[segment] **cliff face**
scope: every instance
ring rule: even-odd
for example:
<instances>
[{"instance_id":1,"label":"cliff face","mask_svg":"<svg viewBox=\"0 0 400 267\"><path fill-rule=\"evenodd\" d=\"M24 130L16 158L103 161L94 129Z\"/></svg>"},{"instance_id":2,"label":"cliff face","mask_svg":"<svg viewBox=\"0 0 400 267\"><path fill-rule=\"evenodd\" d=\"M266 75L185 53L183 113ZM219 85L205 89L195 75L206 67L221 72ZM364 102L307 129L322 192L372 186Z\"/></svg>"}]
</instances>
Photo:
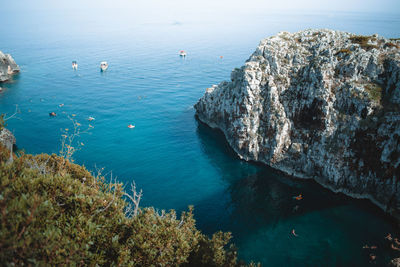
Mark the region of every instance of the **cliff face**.
<instances>
[{"instance_id":1,"label":"cliff face","mask_svg":"<svg viewBox=\"0 0 400 267\"><path fill-rule=\"evenodd\" d=\"M16 139L12 133L7 129L3 127L0 131L0 144L4 145L9 151L10 153L10 157L9 162L12 162L13 160L13 147L16 143Z\"/></svg>"},{"instance_id":2,"label":"cliff face","mask_svg":"<svg viewBox=\"0 0 400 267\"><path fill-rule=\"evenodd\" d=\"M19 67L15 62L13 58L9 54L5 54L0 51L0 82L2 82L6 81L10 79L12 75L20 71Z\"/></svg>"},{"instance_id":3,"label":"cliff face","mask_svg":"<svg viewBox=\"0 0 400 267\"><path fill-rule=\"evenodd\" d=\"M276 36L262 40L256 50L241 68L233 70L230 82L224 82L207 89L205 94L195 106L197 117L202 121L212 127L221 129L232 147L242 159L261 162L291 175L302 178L312 178L335 191L339 191L355 197L369 198L375 203L400 219L400 42L375 35L366 37L343 32L328 30L308 30L296 33L281 32Z\"/></svg>"}]
</instances>

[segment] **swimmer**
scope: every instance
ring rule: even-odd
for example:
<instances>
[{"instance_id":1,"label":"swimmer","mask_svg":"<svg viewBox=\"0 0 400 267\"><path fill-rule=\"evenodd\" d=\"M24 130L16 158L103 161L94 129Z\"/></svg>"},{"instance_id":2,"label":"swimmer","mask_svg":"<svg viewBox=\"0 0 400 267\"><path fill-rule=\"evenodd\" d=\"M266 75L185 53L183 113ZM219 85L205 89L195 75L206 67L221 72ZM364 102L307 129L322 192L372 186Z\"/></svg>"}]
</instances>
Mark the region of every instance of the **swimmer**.
<instances>
[{"instance_id":1,"label":"swimmer","mask_svg":"<svg viewBox=\"0 0 400 267\"><path fill-rule=\"evenodd\" d=\"M390 241L394 240L393 239L390 233L389 232L385 238L386 239Z\"/></svg>"},{"instance_id":2,"label":"swimmer","mask_svg":"<svg viewBox=\"0 0 400 267\"><path fill-rule=\"evenodd\" d=\"M400 248L397 247L392 244L391 245L391 249L395 250L400 251Z\"/></svg>"},{"instance_id":3,"label":"swimmer","mask_svg":"<svg viewBox=\"0 0 400 267\"><path fill-rule=\"evenodd\" d=\"M297 200L302 200L303 199L302 194L300 194L297 196L292 197Z\"/></svg>"},{"instance_id":4,"label":"swimmer","mask_svg":"<svg viewBox=\"0 0 400 267\"><path fill-rule=\"evenodd\" d=\"M377 260L376 259L376 255L375 255L371 253L369 256L370 256L371 261Z\"/></svg>"},{"instance_id":5,"label":"swimmer","mask_svg":"<svg viewBox=\"0 0 400 267\"><path fill-rule=\"evenodd\" d=\"M295 228L294 230L293 228L291 232L293 236L297 237L298 236L295 232Z\"/></svg>"}]
</instances>

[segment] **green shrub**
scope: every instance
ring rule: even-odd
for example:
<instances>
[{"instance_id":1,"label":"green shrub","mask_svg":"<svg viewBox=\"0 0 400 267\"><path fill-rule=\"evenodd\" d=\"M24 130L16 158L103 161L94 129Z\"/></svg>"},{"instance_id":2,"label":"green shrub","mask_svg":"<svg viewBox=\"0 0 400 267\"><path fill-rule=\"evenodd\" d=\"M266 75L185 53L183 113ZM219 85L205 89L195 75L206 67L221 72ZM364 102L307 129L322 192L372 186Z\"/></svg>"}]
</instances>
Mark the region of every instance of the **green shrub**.
<instances>
[{"instance_id":1,"label":"green shrub","mask_svg":"<svg viewBox=\"0 0 400 267\"><path fill-rule=\"evenodd\" d=\"M335 57L336 56L340 54L351 54L352 51L346 48L342 48L344 49L340 49L339 51L335 53Z\"/></svg>"},{"instance_id":2,"label":"green shrub","mask_svg":"<svg viewBox=\"0 0 400 267\"><path fill-rule=\"evenodd\" d=\"M233 247L227 247L231 237L229 233L215 233L211 239L196 229L192 207L178 218L174 210L159 213L152 208L141 208L137 216L126 216L127 203L123 197L124 193L122 183L104 183L104 177L94 177L83 167L55 155L23 155L15 159L13 163L6 164L3 155L7 149L0 145L0 262L4 265L21 266L25 265L54 266L61 265L84 266L175 266L179 265L196 266L238 266L236 252Z\"/></svg>"},{"instance_id":3,"label":"green shrub","mask_svg":"<svg viewBox=\"0 0 400 267\"><path fill-rule=\"evenodd\" d=\"M391 48L395 47L396 48L400 48L399 45L389 42L390 43L385 43L384 48Z\"/></svg>"},{"instance_id":4,"label":"green shrub","mask_svg":"<svg viewBox=\"0 0 400 267\"><path fill-rule=\"evenodd\" d=\"M371 99L377 102L380 102L382 98L382 93L383 89L382 88L379 84L370 82L372 83L369 83L364 86L364 87L368 93L368 94L370 98Z\"/></svg>"},{"instance_id":5,"label":"green shrub","mask_svg":"<svg viewBox=\"0 0 400 267\"><path fill-rule=\"evenodd\" d=\"M362 48L367 51L368 51L374 48L378 48L378 46L371 44L369 44L370 39L371 40L374 40L374 37L368 36L356 35L349 38L353 44L354 43L359 44L361 48Z\"/></svg>"}]
</instances>

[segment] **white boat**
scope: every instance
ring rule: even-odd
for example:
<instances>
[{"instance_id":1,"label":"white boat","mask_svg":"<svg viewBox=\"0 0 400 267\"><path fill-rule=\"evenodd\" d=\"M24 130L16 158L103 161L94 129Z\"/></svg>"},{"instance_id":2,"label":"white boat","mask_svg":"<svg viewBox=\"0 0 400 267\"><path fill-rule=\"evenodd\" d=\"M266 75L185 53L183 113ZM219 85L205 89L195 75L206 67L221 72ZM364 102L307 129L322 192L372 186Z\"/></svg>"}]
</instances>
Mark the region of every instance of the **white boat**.
<instances>
[{"instance_id":1,"label":"white boat","mask_svg":"<svg viewBox=\"0 0 400 267\"><path fill-rule=\"evenodd\" d=\"M179 52L179 55L182 57L186 57L187 54L186 51L182 50Z\"/></svg>"},{"instance_id":2,"label":"white boat","mask_svg":"<svg viewBox=\"0 0 400 267\"><path fill-rule=\"evenodd\" d=\"M76 69L77 71L78 65L76 61L72 61L72 67L75 71Z\"/></svg>"},{"instance_id":3,"label":"white boat","mask_svg":"<svg viewBox=\"0 0 400 267\"><path fill-rule=\"evenodd\" d=\"M107 70L108 66L108 63L106 61L102 61L104 62L101 62L100 67L101 71L103 71Z\"/></svg>"}]
</instances>

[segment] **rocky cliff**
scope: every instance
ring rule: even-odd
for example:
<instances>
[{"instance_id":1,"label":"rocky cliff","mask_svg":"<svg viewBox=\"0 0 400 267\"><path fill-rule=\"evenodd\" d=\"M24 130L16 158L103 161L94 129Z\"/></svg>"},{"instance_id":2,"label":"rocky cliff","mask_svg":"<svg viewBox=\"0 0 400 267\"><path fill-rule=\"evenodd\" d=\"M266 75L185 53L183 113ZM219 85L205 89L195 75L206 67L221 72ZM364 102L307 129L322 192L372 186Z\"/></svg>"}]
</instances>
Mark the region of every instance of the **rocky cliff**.
<instances>
[{"instance_id":1,"label":"rocky cliff","mask_svg":"<svg viewBox=\"0 0 400 267\"><path fill-rule=\"evenodd\" d=\"M20 71L19 67L15 62L13 58L9 54L5 54L0 51L0 82L2 82L6 81L10 79L12 75Z\"/></svg>"},{"instance_id":2,"label":"rocky cliff","mask_svg":"<svg viewBox=\"0 0 400 267\"><path fill-rule=\"evenodd\" d=\"M222 130L231 146L242 159L262 162L285 173L301 178L312 178L321 184L335 191L361 198L367 198L400 220L400 41L396 39L386 39L378 35L368 36L359 36L349 33L330 30L307 30L296 33L282 32L275 36L262 40L256 50L241 68L232 71L231 81L207 88L205 94L195 106L197 117L203 122L214 128Z\"/></svg>"},{"instance_id":3,"label":"rocky cliff","mask_svg":"<svg viewBox=\"0 0 400 267\"><path fill-rule=\"evenodd\" d=\"M16 139L14 135L7 129L3 127L0 130L0 144L4 145L10 153L9 163L13 161L13 150L14 146L16 143Z\"/></svg>"}]
</instances>

